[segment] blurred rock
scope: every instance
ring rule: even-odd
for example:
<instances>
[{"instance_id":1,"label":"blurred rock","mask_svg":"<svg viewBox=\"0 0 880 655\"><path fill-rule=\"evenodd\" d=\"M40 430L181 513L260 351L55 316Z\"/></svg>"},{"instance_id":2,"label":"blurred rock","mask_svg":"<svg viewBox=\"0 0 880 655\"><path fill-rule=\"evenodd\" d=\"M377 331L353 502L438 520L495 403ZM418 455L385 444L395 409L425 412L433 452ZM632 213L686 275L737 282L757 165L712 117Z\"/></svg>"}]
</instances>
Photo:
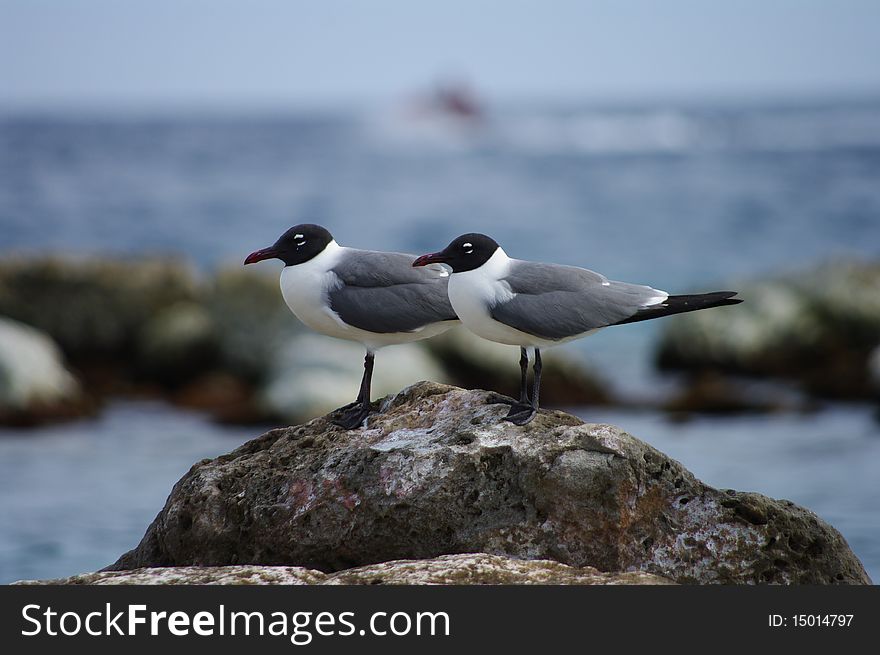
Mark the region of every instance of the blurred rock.
<instances>
[{"instance_id":1,"label":"blurred rock","mask_svg":"<svg viewBox=\"0 0 880 655\"><path fill-rule=\"evenodd\" d=\"M421 560L396 560L327 574L316 570L299 567L245 565L240 566L147 568L130 571L88 573L57 580L30 580L13 583L20 585L52 584L85 585L145 584L150 585L182 584L199 585L281 584L338 585L461 585L468 584L491 585L506 584L598 585L673 584L669 579L643 572L603 573L592 567L577 568L547 560L522 560L481 553L469 553L443 556Z\"/></svg>"},{"instance_id":2,"label":"blurred rock","mask_svg":"<svg viewBox=\"0 0 880 655\"><path fill-rule=\"evenodd\" d=\"M880 346L877 346L869 357L869 376L876 396L880 399Z\"/></svg>"},{"instance_id":3,"label":"blurred rock","mask_svg":"<svg viewBox=\"0 0 880 655\"><path fill-rule=\"evenodd\" d=\"M663 403L663 409L675 418L686 418L695 413L723 415L750 413L768 413L786 411L808 411L813 408L801 395L786 390L777 385L763 384L723 375L710 371L702 371L686 378L680 391Z\"/></svg>"},{"instance_id":4,"label":"blurred rock","mask_svg":"<svg viewBox=\"0 0 880 655\"><path fill-rule=\"evenodd\" d=\"M212 318L202 306L192 301L176 303L161 310L146 322L140 332L137 345L138 370L149 379L157 381L169 387L176 388L202 375L220 365L219 337Z\"/></svg>"},{"instance_id":5,"label":"blurred rock","mask_svg":"<svg viewBox=\"0 0 880 655\"><path fill-rule=\"evenodd\" d=\"M364 348L359 344L305 332L286 342L272 358L267 379L259 393L259 404L269 415L293 421L307 420L323 414L353 401L357 395L363 372ZM444 382L448 377L429 354L416 344L404 344L384 348L377 354L372 382L372 398L378 398L393 393L417 381L426 379Z\"/></svg>"},{"instance_id":6,"label":"blurred rock","mask_svg":"<svg viewBox=\"0 0 880 655\"><path fill-rule=\"evenodd\" d=\"M277 272L269 274L241 267L220 270L210 282L203 299L204 305L214 324L225 370L235 375L251 381L256 381L268 376L268 369L278 350L287 341L305 329L287 308L281 296Z\"/></svg>"},{"instance_id":7,"label":"blurred rock","mask_svg":"<svg viewBox=\"0 0 880 655\"><path fill-rule=\"evenodd\" d=\"M0 313L37 328L51 335L70 359L76 363L95 357L130 357L136 350L136 340L143 326L160 311L178 302L195 300L197 293L197 285L192 271L180 261L169 259L133 259L123 260L101 259L78 260L54 258L10 259L0 261Z\"/></svg>"},{"instance_id":8,"label":"blurred rock","mask_svg":"<svg viewBox=\"0 0 880 655\"><path fill-rule=\"evenodd\" d=\"M266 422L269 418L264 410L257 406L254 388L240 378L224 372L211 372L197 378L174 390L170 398L175 404L193 409L209 412L218 422L237 424L253 424Z\"/></svg>"},{"instance_id":9,"label":"blurred rock","mask_svg":"<svg viewBox=\"0 0 880 655\"><path fill-rule=\"evenodd\" d=\"M452 383L467 388L485 388L515 398L519 396L520 373L519 364L519 347L500 344L480 338L460 325L432 339L421 342L443 367ZM590 404L597 405L608 404L611 399L607 387L589 367L573 353L556 350L541 352L544 369L541 390L541 401L548 406L556 405L565 406ZM530 383L532 373L530 360Z\"/></svg>"},{"instance_id":10,"label":"blurred rock","mask_svg":"<svg viewBox=\"0 0 880 655\"><path fill-rule=\"evenodd\" d=\"M167 566L288 565L333 572L399 559L430 559L454 553L484 553L526 560L551 560L574 567L593 567L606 572L648 572L682 583L871 584L866 572L841 535L813 513L790 502L732 490L718 490L703 484L680 464L614 426L587 424L564 412L542 410L528 426L515 426L501 419L508 407L490 403L493 394L422 382L386 399L366 429L346 431L322 418L295 427L272 430L228 454L196 463L176 485L138 546L105 570L114 571Z\"/></svg>"},{"instance_id":11,"label":"blurred rock","mask_svg":"<svg viewBox=\"0 0 880 655\"><path fill-rule=\"evenodd\" d=\"M0 317L0 425L31 425L49 421L76 417L90 412L93 406L84 395L77 380L64 366L60 351L54 342L42 332L16 321Z\"/></svg>"},{"instance_id":12,"label":"blurred rock","mask_svg":"<svg viewBox=\"0 0 880 655\"><path fill-rule=\"evenodd\" d=\"M657 363L661 369L695 371L715 370L760 377L771 377L795 380L806 391L814 395L835 398L866 398L872 395L868 363L869 354L880 344L880 265L858 262L836 262L803 273L750 284L735 285L745 302L739 306L689 314L669 320L657 350Z\"/></svg>"}]
</instances>

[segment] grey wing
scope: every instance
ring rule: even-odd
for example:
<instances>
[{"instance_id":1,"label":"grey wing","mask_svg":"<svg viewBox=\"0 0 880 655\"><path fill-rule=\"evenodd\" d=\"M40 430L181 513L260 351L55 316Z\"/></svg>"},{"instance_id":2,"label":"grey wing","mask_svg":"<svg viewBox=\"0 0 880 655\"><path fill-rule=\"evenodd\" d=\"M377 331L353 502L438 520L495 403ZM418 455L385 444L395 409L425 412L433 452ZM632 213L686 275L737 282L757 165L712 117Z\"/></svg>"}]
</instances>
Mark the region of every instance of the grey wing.
<instances>
[{"instance_id":1,"label":"grey wing","mask_svg":"<svg viewBox=\"0 0 880 655\"><path fill-rule=\"evenodd\" d=\"M661 302L668 294L647 286L611 281L599 274L582 268L516 261L512 264L509 274L502 280L508 284L513 295L509 300L503 301L491 308L490 313L495 320L526 333L549 340L560 340L617 323L634 315L642 308Z\"/></svg>"},{"instance_id":2,"label":"grey wing","mask_svg":"<svg viewBox=\"0 0 880 655\"><path fill-rule=\"evenodd\" d=\"M328 292L330 307L349 325L375 333L411 332L433 323L458 319L447 297L448 275L439 267L412 267L413 255L352 250L346 258L332 269L340 282Z\"/></svg>"}]
</instances>

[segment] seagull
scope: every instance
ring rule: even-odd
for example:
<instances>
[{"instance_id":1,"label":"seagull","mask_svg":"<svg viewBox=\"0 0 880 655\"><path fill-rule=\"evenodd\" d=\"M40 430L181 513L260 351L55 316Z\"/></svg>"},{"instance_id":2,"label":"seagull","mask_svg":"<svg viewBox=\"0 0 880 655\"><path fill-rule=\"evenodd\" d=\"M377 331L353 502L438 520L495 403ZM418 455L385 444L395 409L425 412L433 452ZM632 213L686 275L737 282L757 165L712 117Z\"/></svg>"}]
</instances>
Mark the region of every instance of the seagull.
<instances>
[{"instance_id":1,"label":"seagull","mask_svg":"<svg viewBox=\"0 0 880 655\"><path fill-rule=\"evenodd\" d=\"M691 295L673 295L651 287L610 280L598 273L579 267L526 261L510 258L494 239L482 234L470 233L457 237L442 251L420 256L412 264L413 268L442 263L452 268L447 292L452 306L463 325L479 336L498 343L520 346L521 387L519 400L512 404L506 420L518 425L524 425L533 419L538 409L542 366L540 349L587 336L605 327L647 320L684 312L740 303L740 299L733 298L737 292L723 291ZM528 347L534 349L534 378L531 400L527 390Z\"/></svg>"},{"instance_id":2,"label":"seagull","mask_svg":"<svg viewBox=\"0 0 880 655\"><path fill-rule=\"evenodd\" d=\"M309 328L328 336L360 342L365 348L364 372L357 400L335 411L340 416L332 421L348 430L358 427L370 413L370 390L375 353L382 347L424 339L441 333L459 323L447 296L448 271L440 265L418 270L411 266L414 255L354 249L340 246L327 229L315 224L301 224L290 228L271 246L251 253L244 261L245 265L273 258L280 259L284 264L280 278L282 296L292 313Z\"/></svg>"}]
</instances>

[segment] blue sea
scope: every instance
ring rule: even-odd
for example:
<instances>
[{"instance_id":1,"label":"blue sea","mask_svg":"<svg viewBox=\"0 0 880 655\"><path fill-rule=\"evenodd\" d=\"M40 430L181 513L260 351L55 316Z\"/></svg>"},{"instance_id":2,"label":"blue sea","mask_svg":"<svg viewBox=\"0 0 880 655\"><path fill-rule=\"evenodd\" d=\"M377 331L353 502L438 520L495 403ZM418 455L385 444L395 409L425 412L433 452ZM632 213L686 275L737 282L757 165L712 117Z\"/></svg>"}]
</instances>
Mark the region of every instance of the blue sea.
<instances>
[{"instance_id":1,"label":"blue sea","mask_svg":"<svg viewBox=\"0 0 880 655\"><path fill-rule=\"evenodd\" d=\"M343 245L419 253L439 249L460 233L477 230L494 236L511 256L586 266L614 278L681 292L736 287L736 281L797 270L834 257L880 258L880 100L822 102L488 108L481 121L466 121L450 116L414 116L394 108L355 112L116 114L111 112L0 114L0 256L51 252L84 255L175 253L205 271L240 263L248 252L267 245L295 222L325 224ZM102 567L136 544L175 482L198 459L223 453L259 433L260 429L219 427L203 416L154 403L119 400L94 419L24 431L0 430L0 581L69 575ZM788 498L812 509L842 532L875 580L880 580L880 425L871 406L830 404L814 414L706 418L671 424L660 413L572 407L587 420L613 422L676 458L707 483ZM611 329L563 348L589 361L621 394L646 395L670 382L651 369L651 355L662 321Z\"/></svg>"}]
</instances>

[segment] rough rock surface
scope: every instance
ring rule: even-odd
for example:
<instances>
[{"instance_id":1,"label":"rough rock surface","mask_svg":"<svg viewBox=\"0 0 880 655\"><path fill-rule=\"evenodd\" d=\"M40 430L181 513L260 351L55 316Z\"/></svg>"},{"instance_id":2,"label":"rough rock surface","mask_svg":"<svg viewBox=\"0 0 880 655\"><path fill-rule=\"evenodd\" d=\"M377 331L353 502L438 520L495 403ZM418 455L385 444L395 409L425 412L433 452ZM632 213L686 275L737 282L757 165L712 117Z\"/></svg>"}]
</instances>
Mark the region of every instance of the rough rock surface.
<instances>
[{"instance_id":1,"label":"rough rock surface","mask_svg":"<svg viewBox=\"0 0 880 655\"><path fill-rule=\"evenodd\" d=\"M178 482L139 545L107 569L116 570L169 566L251 564L295 565L330 572L397 559L425 559L453 553L483 552L523 559L549 559L576 567L593 566L602 571L645 571L685 583L870 583L868 576L839 533L807 509L752 493L716 490L701 483L680 464L612 425L589 425L566 413L542 411L533 422L522 428L500 420L508 407L487 402L493 394L424 382L385 400L366 428L347 432L320 418L300 426L273 430L224 456L199 462Z\"/></svg>"},{"instance_id":2,"label":"rough rock surface","mask_svg":"<svg viewBox=\"0 0 880 655\"><path fill-rule=\"evenodd\" d=\"M869 354L880 345L880 263L844 262L829 263L808 271L753 283L732 284L746 302L736 307L688 314L667 323L657 351L657 362L660 368L691 371L720 370L754 376L793 380L813 395L836 398L869 398L878 394L870 379Z\"/></svg>"},{"instance_id":3,"label":"rough rock surface","mask_svg":"<svg viewBox=\"0 0 880 655\"><path fill-rule=\"evenodd\" d=\"M481 553L442 556L423 560L399 560L350 569L331 574L300 567L246 565L215 567L183 567L138 569L133 571L89 573L62 579L41 581L22 581L15 584L64 584L69 585L156 584L259 584L390 585L427 584L500 584L648 585L671 584L671 580L642 572L604 573L590 567L576 568L548 560L519 560Z\"/></svg>"}]
</instances>

